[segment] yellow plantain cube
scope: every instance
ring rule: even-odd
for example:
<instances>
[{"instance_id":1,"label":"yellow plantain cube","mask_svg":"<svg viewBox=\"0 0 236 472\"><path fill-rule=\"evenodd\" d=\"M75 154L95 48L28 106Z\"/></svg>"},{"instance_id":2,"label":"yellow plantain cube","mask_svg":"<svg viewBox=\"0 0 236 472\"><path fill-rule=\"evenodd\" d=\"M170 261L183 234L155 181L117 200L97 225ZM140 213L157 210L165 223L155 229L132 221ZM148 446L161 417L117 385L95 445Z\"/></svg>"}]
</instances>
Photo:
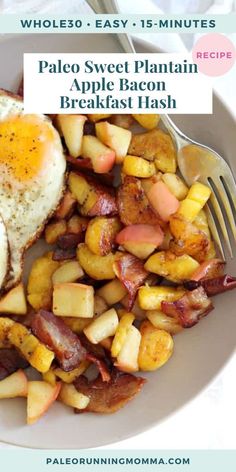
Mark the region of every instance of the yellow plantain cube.
<instances>
[{"instance_id":1,"label":"yellow plantain cube","mask_svg":"<svg viewBox=\"0 0 236 472\"><path fill-rule=\"evenodd\" d=\"M181 256L177 256L173 253L169 251L160 251L150 256L144 266L147 271L155 273L173 282L180 283L186 280L190 279L195 270L199 267L199 263L194 259L190 256L186 254Z\"/></svg>"},{"instance_id":2,"label":"yellow plantain cube","mask_svg":"<svg viewBox=\"0 0 236 472\"><path fill-rule=\"evenodd\" d=\"M140 330L141 336L141 340L139 352L138 362L140 370L147 371L152 371L157 369L164 365L169 359L173 352L173 340L171 335L166 331L155 328L147 319L141 325Z\"/></svg>"},{"instance_id":3,"label":"yellow plantain cube","mask_svg":"<svg viewBox=\"0 0 236 472\"><path fill-rule=\"evenodd\" d=\"M203 184L198 182L197 182L193 184L189 190L189 191L186 197L197 202L203 207L205 205L211 194L211 192L210 188Z\"/></svg>"},{"instance_id":4,"label":"yellow plantain cube","mask_svg":"<svg viewBox=\"0 0 236 472\"><path fill-rule=\"evenodd\" d=\"M54 358L55 357L53 352L48 349L47 347L40 343L38 345L32 354L29 359L29 361L32 367L33 367L40 372L43 373L47 372L50 368L51 365Z\"/></svg>"},{"instance_id":5,"label":"yellow plantain cube","mask_svg":"<svg viewBox=\"0 0 236 472\"><path fill-rule=\"evenodd\" d=\"M173 301L177 300L182 297L185 292L184 290L175 288L162 286L160 287L156 287L142 286L139 290L138 295L138 299L140 307L144 310L160 310L162 301Z\"/></svg>"},{"instance_id":6,"label":"yellow plantain cube","mask_svg":"<svg viewBox=\"0 0 236 472\"><path fill-rule=\"evenodd\" d=\"M134 119L144 128L150 130L156 128L160 120L160 115L158 114L133 114Z\"/></svg>"},{"instance_id":7,"label":"yellow plantain cube","mask_svg":"<svg viewBox=\"0 0 236 472\"><path fill-rule=\"evenodd\" d=\"M141 157L134 156L130 155L126 155L123 162L122 172L127 175L133 176L141 178L147 178L152 177L155 173L156 175L156 169L154 163L150 162L149 162Z\"/></svg>"},{"instance_id":8,"label":"yellow plantain cube","mask_svg":"<svg viewBox=\"0 0 236 472\"><path fill-rule=\"evenodd\" d=\"M125 313L120 319L119 324L116 331L112 344L111 349L111 353L112 357L117 357L119 354L125 341L129 328L131 327L135 317L132 313Z\"/></svg>"}]
</instances>

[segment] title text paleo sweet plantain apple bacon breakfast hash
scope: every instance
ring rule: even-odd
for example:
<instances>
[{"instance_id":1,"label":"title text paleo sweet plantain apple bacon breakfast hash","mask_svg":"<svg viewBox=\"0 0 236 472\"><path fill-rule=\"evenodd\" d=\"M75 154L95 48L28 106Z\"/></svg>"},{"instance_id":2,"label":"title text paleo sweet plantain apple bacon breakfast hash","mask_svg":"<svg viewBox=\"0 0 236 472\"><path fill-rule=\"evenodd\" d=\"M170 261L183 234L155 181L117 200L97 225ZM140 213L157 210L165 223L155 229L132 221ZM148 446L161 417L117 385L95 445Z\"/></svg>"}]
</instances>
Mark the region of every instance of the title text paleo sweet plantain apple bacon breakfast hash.
<instances>
[{"instance_id":1,"label":"title text paleo sweet plantain apple bacon breakfast hash","mask_svg":"<svg viewBox=\"0 0 236 472\"><path fill-rule=\"evenodd\" d=\"M236 279L223 275L224 263L216 257L214 244L211 239L204 207L210 195L210 189L197 182L189 190L176 173L176 153L171 137L158 127L159 115L59 115L52 117L53 127L49 118L37 116L22 116L22 99L2 91L0 97L4 112L0 124L1 131L0 152L1 166L8 170L1 179L2 190L12 176L16 196L21 203L15 211L22 220L22 244L13 246L14 226L2 205L1 240L1 268L3 296L0 300L0 398L27 397L27 423L31 424L38 420L56 399L80 412L112 413L122 407L140 391L146 380L133 374L139 371L153 371L165 364L173 352L173 335L194 325L213 308L210 296L236 287ZM24 248L29 246L42 230L48 217L44 237L49 246L48 251L33 262L25 291L19 277L23 268L15 263L21 259ZM37 381L29 380L23 370L29 366L34 367L43 377ZM55 129L59 130L67 162L67 182L64 190L65 160L58 133ZM98 374L95 379L85 375L92 364L97 367ZM144 128L139 134L132 134L130 129L134 121ZM113 177L115 167L120 171L120 182L115 189ZM36 219L38 205L43 206L44 210ZM38 191L30 195L33 180ZM26 214L20 211L27 199ZM49 177L45 191L45 174ZM49 164L55 158L55 165L51 168ZM52 190L54 201L49 200ZM54 189L57 179L57 196ZM6 156L11 156L10 166Z\"/></svg>"}]
</instances>

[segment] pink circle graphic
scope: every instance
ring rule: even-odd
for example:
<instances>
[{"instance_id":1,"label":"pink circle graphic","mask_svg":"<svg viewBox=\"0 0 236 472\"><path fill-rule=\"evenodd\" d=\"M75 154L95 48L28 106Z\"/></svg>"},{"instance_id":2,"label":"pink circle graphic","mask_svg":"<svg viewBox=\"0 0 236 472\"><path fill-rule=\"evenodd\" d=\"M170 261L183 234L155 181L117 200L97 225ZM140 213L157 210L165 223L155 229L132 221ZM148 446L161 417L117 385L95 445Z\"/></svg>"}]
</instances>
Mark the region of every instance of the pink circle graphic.
<instances>
[{"instance_id":1,"label":"pink circle graphic","mask_svg":"<svg viewBox=\"0 0 236 472\"><path fill-rule=\"evenodd\" d=\"M234 45L231 40L222 34L217 33L213 33L202 36L196 43L193 48L192 52L192 56L194 61L197 65L200 72L206 75L211 76L218 76L226 74L233 66L236 58L236 50Z\"/></svg>"}]
</instances>

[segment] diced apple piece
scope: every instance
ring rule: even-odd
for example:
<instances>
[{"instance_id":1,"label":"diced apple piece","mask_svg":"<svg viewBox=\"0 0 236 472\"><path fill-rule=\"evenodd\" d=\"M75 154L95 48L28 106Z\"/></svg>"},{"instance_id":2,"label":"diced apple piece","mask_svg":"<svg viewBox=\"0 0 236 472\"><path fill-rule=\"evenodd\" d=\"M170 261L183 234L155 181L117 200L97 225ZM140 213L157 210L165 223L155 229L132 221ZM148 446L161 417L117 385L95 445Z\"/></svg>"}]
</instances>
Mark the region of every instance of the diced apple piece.
<instances>
[{"instance_id":1,"label":"diced apple piece","mask_svg":"<svg viewBox=\"0 0 236 472\"><path fill-rule=\"evenodd\" d=\"M49 244L55 244L59 236L61 236L65 234L67 230L67 225L65 220L60 220L53 223L48 224L45 229L45 239L48 245Z\"/></svg>"},{"instance_id":2,"label":"diced apple piece","mask_svg":"<svg viewBox=\"0 0 236 472\"><path fill-rule=\"evenodd\" d=\"M96 122L103 119L108 118L112 116L111 114L89 114L87 115L90 121L95 122Z\"/></svg>"},{"instance_id":3,"label":"diced apple piece","mask_svg":"<svg viewBox=\"0 0 236 472\"><path fill-rule=\"evenodd\" d=\"M73 384L62 384L62 386L58 399L64 404L73 408L82 409L86 408L90 400L89 397L77 391Z\"/></svg>"},{"instance_id":4,"label":"diced apple piece","mask_svg":"<svg viewBox=\"0 0 236 472\"><path fill-rule=\"evenodd\" d=\"M25 397L27 396L28 386L28 381L26 376L23 370L20 369L4 379L0 381L0 399L3 399L19 397Z\"/></svg>"},{"instance_id":5,"label":"diced apple piece","mask_svg":"<svg viewBox=\"0 0 236 472\"><path fill-rule=\"evenodd\" d=\"M11 290L4 296L0 299L0 312L3 313L10 313L18 315L25 315L27 312L27 307L25 294L23 285L21 282L19 285L15 287Z\"/></svg>"},{"instance_id":6,"label":"diced apple piece","mask_svg":"<svg viewBox=\"0 0 236 472\"><path fill-rule=\"evenodd\" d=\"M126 155L130 144L132 135L131 131L115 125L111 124L107 121L103 121L96 124L96 134L99 140L103 143L108 146L115 151L116 159L116 163L121 163Z\"/></svg>"},{"instance_id":7,"label":"diced apple piece","mask_svg":"<svg viewBox=\"0 0 236 472\"><path fill-rule=\"evenodd\" d=\"M119 319L115 309L113 308L104 313L98 317L93 321L84 329L84 333L91 343L96 344L106 338L115 334L117 328L119 323Z\"/></svg>"},{"instance_id":8,"label":"diced apple piece","mask_svg":"<svg viewBox=\"0 0 236 472\"><path fill-rule=\"evenodd\" d=\"M132 115L139 124L144 128L150 130L156 128L160 120L160 115L158 114L134 114Z\"/></svg>"},{"instance_id":9,"label":"diced apple piece","mask_svg":"<svg viewBox=\"0 0 236 472\"><path fill-rule=\"evenodd\" d=\"M152 226L150 225L130 225L126 227L122 230L118 234L116 238L117 243L121 245L129 252L133 254L141 259L146 259L163 241L164 235L159 225Z\"/></svg>"},{"instance_id":10,"label":"diced apple piece","mask_svg":"<svg viewBox=\"0 0 236 472\"><path fill-rule=\"evenodd\" d=\"M122 283L117 279L115 279L110 282L109 282L99 289L96 293L105 300L106 303L110 306L111 306L121 301L126 294L127 294L127 290L124 287Z\"/></svg>"},{"instance_id":11,"label":"diced apple piece","mask_svg":"<svg viewBox=\"0 0 236 472\"><path fill-rule=\"evenodd\" d=\"M76 157L80 156L82 147L83 130L84 124L87 119L86 115L80 115L72 114L74 115L67 114L57 115L57 121L60 129L64 137L66 145L68 149L71 156L76 158Z\"/></svg>"},{"instance_id":12,"label":"diced apple piece","mask_svg":"<svg viewBox=\"0 0 236 472\"><path fill-rule=\"evenodd\" d=\"M53 285L60 283L69 283L74 282L79 279L83 277L84 273L83 270L80 265L77 261L71 261L64 264L56 270L52 276L52 279Z\"/></svg>"},{"instance_id":13,"label":"diced apple piece","mask_svg":"<svg viewBox=\"0 0 236 472\"><path fill-rule=\"evenodd\" d=\"M58 382L54 387L48 383L44 381L29 381L28 384L27 410L27 424L32 424L36 422L49 408L52 404L57 398L59 394L62 385Z\"/></svg>"},{"instance_id":14,"label":"diced apple piece","mask_svg":"<svg viewBox=\"0 0 236 472\"><path fill-rule=\"evenodd\" d=\"M94 291L93 287L84 284L74 283L62 283L54 285L53 296L53 313L58 316L64 316L88 318L92 318L94 315Z\"/></svg>"},{"instance_id":15,"label":"diced apple piece","mask_svg":"<svg viewBox=\"0 0 236 472\"><path fill-rule=\"evenodd\" d=\"M110 171L113 167L115 162L115 152L111 149L103 144L99 139L91 135L87 135L83 137L82 146L82 157L91 159L93 168L96 173L106 173Z\"/></svg>"},{"instance_id":16,"label":"diced apple piece","mask_svg":"<svg viewBox=\"0 0 236 472\"><path fill-rule=\"evenodd\" d=\"M136 327L132 325L129 329L126 336L125 340L119 353L115 365L117 368L125 372L137 372L139 369L138 362L138 358L141 339L141 335L139 331Z\"/></svg>"},{"instance_id":17,"label":"diced apple piece","mask_svg":"<svg viewBox=\"0 0 236 472\"><path fill-rule=\"evenodd\" d=\"M163 181L159 181L154 184L148 192L147 196L152 206L157 212L160 216L162 220L167 222L172 214L176 213L180 205L179 201L177 199L170 191Z\"/></svg>"}]
</instances>

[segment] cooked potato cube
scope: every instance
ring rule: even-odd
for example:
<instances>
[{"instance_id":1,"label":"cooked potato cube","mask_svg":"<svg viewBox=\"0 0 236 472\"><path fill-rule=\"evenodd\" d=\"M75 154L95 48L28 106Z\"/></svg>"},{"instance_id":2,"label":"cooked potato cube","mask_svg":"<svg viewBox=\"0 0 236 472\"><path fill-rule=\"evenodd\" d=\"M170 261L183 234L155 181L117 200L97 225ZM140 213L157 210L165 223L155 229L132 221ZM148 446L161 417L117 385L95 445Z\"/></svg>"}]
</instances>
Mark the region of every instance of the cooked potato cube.
<instances>
[{"instance_id":1,"label":"cooked potato cube","mask_svg":"<svg viewBox=\"0 0 236 472\"><path fill-rule=\"evenodd\" d=\"M89 114L87 115L90 121L95 122L99 121L103 119L108 118L112 116L111 114Z\"/></svg>"},{"instance_id":2,"label":"cooked potato cube","mask_svg":"<svg viewBox=\"0 0 236 472\"><path fill-rule=\"evenodd\" d=\"M83 132L84 124L87 119L86 115L68 114L58 114L57 117L57 122L65 140L65 142L71 156L76 158L81 155L82 144Z\"/></svg>"},{"instance_id":3,"label":"cooked potato cube","mask_svg":"<svg viewBox=\"0 0 236 472\"><path fill-rule=\"evenodd\" d=\"M178 211L178 215L179 215L186 219L187 221L192 222L195 220L202 207L200 203L196 201L186 198L180 202L180 205Z\"/></svg>"},{"instance_id":4,"label":"cooked potato cube","mask_svg":"<svg viewBox=\"0 0 236 472\"><path fill-rule=\"evenodd\" d=\"M159 170L162 172L169 172L176 173L176 153L173 142L169 134L166 133L160 129L156 129L143 133L133 135L129 148L128 153L132 155L139 156L152 161L154 160L157 168Z\"/></svg>"},{"instance_id":5,"label":"cooked potato cube","mask_svg":"<svg viewBox=\"0 0 236 472\"><path fill-rule=\"evenodd\" d=\"M91 322L91 318L82 318L66 317L62 317L62 318L64 322L71 330L77 334L79 334L83 332L84 328L90 324Z\"/></svg>"},{"instance_id":6,"label":"cooked potato cube","mask_svg":"<svg viewBox=\"0 0 236 472\"><path fill-rule=\"evenodd\" d=\"M96 344L106 338L115 334L117 328L119 323L119 319L115 309L111 307L111 309L107 311L95 319L84 329L84 333L91 343Z\"/></svg>"},{"instance_id":7,"label":"cooked potato cube","mask_svg":"<svg viewBox=\"0 0 236 472\"><path fill-rule=\"evenodd\" d=\"M156 173L156 169L154 164L140 157L128 155L127 154L124 158L123 164L122 171L124 174L142 178L147 178L151 177Z\"/></svg>"},{"instance_id":8,"label":"cooked potato cube","mask_svg":"<svg viewBox=\"0 0 236 472\"><path fill-rule=\"evenodd\" d=\"M177 283L181 283L185 280L189 280L194 272L199 267L199 263L187 254L178 257L170 251L161 251L152 255L146 262L144 267L147 271L155 273L169 280Z\"/></svg>"},{"instance_id":9,"label":"cooked potato cube","mask_svg":"<svg viewBox=\"0 0 236 472\"><path fill-rule=\"evenodd\" d=\"M197 182L193 184L189 190L189 191L186 197L197 202L201 205L202 209L204 205L205 205L211 194L211 192L210 188L205 185L198 182Z\"/></svg>"},{"instance_id":10,"label":"cooked potato cube","mask_svg":"<svg viewBox=\"0 0 236 472\"><path fill-rule=\"evenodd\" d=\"M71 385L63 383L60 392L58 399L63 403L68 406L78 409L84 409L88 406L90 399L89 397L77 391L77 390L74 385L70 384Z\"/></svg>"},{"instance_id":11,"label":"cooked potato cube","mask_svg":"<svg viewBox=\"0 0 236 472\"><path fill-rule=\"evenodd\" d=\"M86 273L91 277L97 280L115 279L115 273L113 267L114 262L116 261L120 253L113 254L111 253L104 256L98 256L91 252L86 244L79 244L77 251L77 258L80 264Z\"/></svg>"},{"instance_id":12,"label":"cooked potato cube","mask_svg":"<svg viewBox=\"0 0 236 472\"><path fill-rule=\"evenodd\" d=\"M134 119L144 128L150 130L156 128L160 120L160 115L156 114L133 114Z\"/></svg>"},{"instance_id":13,"label":"cooked potato cube","mask_svg":"<svg viewBox=\"0 0 236 472\"><path fill-rule=\"evenodd\" d=\"M177 174L171 173L166 173L162 175L162 179L163 181L167 186L171 192L178 200L182 200L186 197L188 192L188 188L183 181Z\"/></svg>"},{"instance_id":14,"label":"cooked potato cube","mask_svg":"<svg viewBox=\"0 0 236 472\"><path fill-rule=\"evenodd\" d=\"M62 200L54 215L55 218L61 220L62 220L69 217L72 214L76 204L76 200L73 196L71 192L68 190L67 190L64 195Z\"/></svg>"},{"instance_id":15,"label":"cooked potato cube","mask_svg":"<svg viewBox=\"0 0 236 472\"><path fill-rule=\"evenodd\" d=\"M162 286L158 287L154 287L142 286L139 290L138 295L138 299L140 307L144 310L160 310L162 301L173 301L177 300L183 296L184 290L168 287Z\"/></svg>"},{"instance_id":16,"label":"cooked potato cube","mask_svg":"<svg viewBox=\"0 0 236 472\"><path fill-rule=\"evenodd\" d=\"M67 225L65 220L60 220L53 223L48 224L46 227L45 232L45 239L47 243L48 244L53 244L57 242L58 237L65 234L67 230Z\"/></svg>"},{"instance_id":17,"label":"cooked potato cube","mask_svg":"<svg viewBox=\"0 0 236 472\"><path fill-rule=\"evenodd\" d=\"M53 285L60 283L74 282L79 279L83 277L84 273L80 265L77 261L70 261L65 263L54 272L52 276L52 281Z\"/></svg>"},{"instance_id":18,"label":"cooked potato cube","mask_svg":"<svg viewBox=\"0 0 236 472\"><path fill-rule=\"evenodd\" d=\"M117 279L115 279L110 282L109 282L99 289L96 293L103 298L108 305L109 306L113 305L121 301L127 293L126 289L125 289L123 284Z\"/></svg>"},{"instance_id":19,"label":"cooked potato cube","mask_svg":"<svg viewBox=\"0 0 236 472\"><path fill-rule=\"evenodd\" d=\"M89 223L86 232L85 238L85 242L90 250L95 254L101 256L105 256L111 252L115 244L115 239L117 235L121 228L121 224L118 218L114 217L110 218L99 216L92 219Z\"/></svg>"},{"instance_id":20,"label":"cooked potato cube","mask_svg":"<svg viewBox=\"0 0 236 472\"><path fill-rule=\"evenodd\" d=\"M144 371L152 371L157 369L164 365L169 359L173 352L173 340L170 334L166 331L157 329L146 319L141 325L140 330L141 336L141 340L138 360L139 368Z\"/></svg>"},{"instance_id":21,"label":"cooked potato cube","mask_svg":"<svg viewBox=\"0 0 236 472\"><path fill-rule=\"evenodd\" d=\"M132 126L134 119L133 121L132 115L128 114L114 114L110 116L110 122L114 125L127 129L128 129Z\"/></svg>"},{"instance_id":22,"label":"cooked potato cube","mask_svg":"<svg viewBox=\"0 0 236 472\"><path fill-rule=\"evenodd\" d=\"M62 283L54 285L53 293L53 313L58 316L63 316L87 318L92 318L94 315L94 291L93 287L84 284L74 283Z\"/></svg>"},{"instance_id":23,"label":"cooked potato cube","mask_svg":"<svg viewBox=\"0 0 236 472\"><path fill-rule=\"evenodd\" d=\"M138 361L139 351L140 347L141 337L139 330L134 326L132 325L129 329L126 336L125 340L118 355L115 365L119 370L126 372L135 372L139 370Z\"/></svg>"},{"instance_id":24,"label":"cooked potato cube","mask_svg":"<svg viewBox=\"0 0 236 472\"><path fill-rule=\"evenodd\" d=\"M89 222L89 219L85 217L82 217L78 215L74 215L68 220L67 225L67 229L68 233L79 234L85 232Z\"/></svg>"},{"instance_id":25,"label":"cooked potato cube","mask_svg":"<svg viewBox=\"0 0 236 472\"><path fill-rule=\"evenodd\" d=\"M0 312L3 313L10 313L18 315L25 315L27 312L27 307L24 289L22 282L19 285L15 287L0 299Z\"/></svg>"},{"instance_id":26,"label":"cooked potato cube","mask_svg":"<svg viewBox=\"0 0 236 472\"><path fill-rule=\"evenodd\" d=\"M107 146L109 146L115 153L116 159L116 163L121 163L126 155L128 150L132 135L131 131L128 130L105 121L102 122L96 123L95 128L96 126L96 134L99 140Z\"/></svg>"},{"instance_id":27,"label":"cooked potato cube","mask_svg":"<svg viewBox=\"0 0 236 472\"><path fill-rule=\"evenodd\" d=\"M112 344L111 349L111 353L112 357L117 357L119 354L126 339L127 334L135 318L133 314L131 313L125 313L125 314L121 316Z\"/></svg>"},{"instance_id":28,"label":"cooked potato cube","mask_svg":"<svg viewBox=\"0 0 236 472\"><path fill-rule=\"evenodd\" d=\"M52 253L48 253L50 254L39 258L34 261L31 270L28 280L27 293L27 299L30 304L35 310L44 309L51 309L52 291L53 286L52 283L52 274L56 271L59 266L59 262L53 261L52 258Z\"/></svg>"},{"instance_id":29,"label":"cooked potato cube","mask_svg":"<svg viewBox=\"0 0 236 472\"><path fill-rule=\"evenodd\" d=\"M79 366L71 371L67 372L64 371L60 368L54 368L53 371L56 377L60 378L62 381L68 384L72 383L75 379L81 375L86 371L90 364L90 362L86 360L84 361L82 361Z\"/></svg>"},{"instance_id":30,"label":"cooked potato cube","mask_svg":"<svg viewBox=\"0 0 236 472\"><path fill-rule=\"evenodd\" d=\"M163 312L155 310L151 310L146 312L146 315L148 319L152 324L155 328L166 331L173 335L183 330L182 326L180 325L176 319L166 315Z\"/></svg>"}]
</instances>

